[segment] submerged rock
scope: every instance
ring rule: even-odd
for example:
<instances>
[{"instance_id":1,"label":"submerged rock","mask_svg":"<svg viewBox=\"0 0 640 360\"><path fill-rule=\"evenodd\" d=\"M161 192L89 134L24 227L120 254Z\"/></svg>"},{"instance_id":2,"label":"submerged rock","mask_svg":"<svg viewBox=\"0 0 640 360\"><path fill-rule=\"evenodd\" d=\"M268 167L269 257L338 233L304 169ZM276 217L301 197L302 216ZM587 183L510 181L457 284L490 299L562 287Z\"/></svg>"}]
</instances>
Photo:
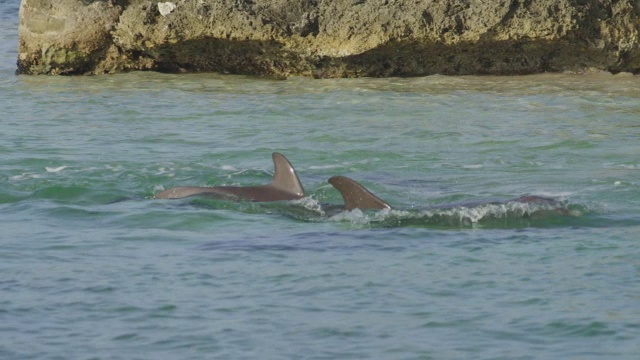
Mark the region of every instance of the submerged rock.
<instances>
[{"instance_id":1,"label":"submerged rock","mask_svg":"<svg viewBox=\"0 0 640 360\"><path fill-rule=\"evenodd\" d=\"M435 74L527 74L531 73L594 70L640 73L640 3L634 0L350 0L180 0L168 1L122 0L22 0L20 15L20 35L18 74L97 74L136 70L150 70L172 72L214 72L284 77L297 75L317 77L400 76L417 76Z\"/></svg>"}]
</instances>

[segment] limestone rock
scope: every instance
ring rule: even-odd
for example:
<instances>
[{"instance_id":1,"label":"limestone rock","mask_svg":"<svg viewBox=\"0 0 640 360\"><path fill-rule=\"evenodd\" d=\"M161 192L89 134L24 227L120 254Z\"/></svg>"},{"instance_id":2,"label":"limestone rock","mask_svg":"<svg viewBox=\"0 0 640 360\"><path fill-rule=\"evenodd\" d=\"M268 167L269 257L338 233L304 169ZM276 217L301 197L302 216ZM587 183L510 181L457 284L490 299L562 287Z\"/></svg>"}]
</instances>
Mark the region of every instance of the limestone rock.
<instances>
[{"instance_id":1,"label":"limestone rock","mask_svg":"<svg viewBox=\"0 0 640 360\"><path fill-rule=\"evenodd\" d=\"M94 74L133 70L152 70L174 72L209 71L282 77L297 75L321 77L390 76L416 76L434 74L519 74L595 69L613 72L640 72L640 3L634 0L350 0L174 0L170 2L139 0L22 0L18 72L29 74Z\"/></svg>"}]
</instances>

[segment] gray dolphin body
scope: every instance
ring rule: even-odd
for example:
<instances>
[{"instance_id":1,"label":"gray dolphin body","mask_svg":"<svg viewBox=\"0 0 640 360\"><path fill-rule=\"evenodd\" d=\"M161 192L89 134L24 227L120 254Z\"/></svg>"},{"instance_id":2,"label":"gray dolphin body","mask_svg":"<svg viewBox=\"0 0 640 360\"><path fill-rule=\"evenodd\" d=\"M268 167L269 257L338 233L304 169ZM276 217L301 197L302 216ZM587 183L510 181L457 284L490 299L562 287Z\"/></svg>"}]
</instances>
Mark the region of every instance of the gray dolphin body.
<instances>
[{"instance_id":1,"label":"gray dolphin body","mask_svg":"<svg viewBox=\"0 0 640 360\"><path fill-rule=\"evenodd\" d=\"M294 168L284 155L274 152L272 156L275 168L274 175L270 184L255 186L224 186L202 187L175 187L156 194L155 199L176 199L194 196L209 196L239 201L265 202L295 200L305 198L305 192ZM327 181L339 191L344 201L344 206L339 205L323 204L326 209L336 211L360 209L361 210L383 210L392 208L389 204L372 193L359 183L345 176L333 176ZM490 204L522 203L543 205L549 207L562 215L570 211L555 199L532 195L528 195L512 199L497 201L482 201L446 204L429 207L429 209L449 209L459 207L475 207Z\"/></svg>"},{"instance_id":2,"label":"gray dolphin body","mask_svg":"<svg viewBox=\"0 0 640 360\"><path fill-rule=\"evenodd\" d=\"M391 206L381 199L376 196L363 186L350 178L343 176L333 176L328 181L331 185L339 191L343 198L345 210L352 210L357 208L362 210L373 209L377 209L381 210L386 209L391 209Z\"/></svg>"},{"instance_id":3,"label":"gray dolphin body","mask_svg":"<svg viewBox=\"0 0 640 360\"><path fill-rule=\"evenodd\" d=\"M296 173L293 167L286 157L279 153L274 152L272 156L275 168L274 175L270 184L255 186L225 186L203 187L177 187L166 190L159 193L154 197L157 199L176 199L194 196L211 196L215 197L258 202L283 201L300 199L305 196L304 190Z\"/></svg>"},{"instance_id":4,"label":"gray dolphin body","mask_svg":"<svg viewBox=\"0 0 640 360\"><path fill-rule=\"evenodd\" d=\"M334 176L327 181L340 192L344 201L344 209L349 211L357 208L361 210L376 209L382 210L385 209L391 209L391 206L376 196L363 186L350 178L342 176ZM434 209L446 209L458 207L475 207L490 204L522 203L533 204L548 205L554 207L557 212L564 213L570 211L562 206L557 200L550 198L532 195L527 195L512 199L499 201L487 201L458 203L441 205L432 207Z\"/></svg>"}]
</instances>

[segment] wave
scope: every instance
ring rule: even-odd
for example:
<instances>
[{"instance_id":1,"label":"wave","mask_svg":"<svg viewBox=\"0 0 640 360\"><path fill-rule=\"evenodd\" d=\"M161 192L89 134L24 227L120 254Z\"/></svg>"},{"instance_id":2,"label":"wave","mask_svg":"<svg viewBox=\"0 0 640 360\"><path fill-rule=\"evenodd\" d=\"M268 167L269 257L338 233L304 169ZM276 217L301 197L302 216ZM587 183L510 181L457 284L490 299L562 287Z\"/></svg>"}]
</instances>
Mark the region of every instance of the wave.
<instances>
[{"instance_id":1,"label":"wave","mask_svg":"<svg viewBox=\"0 0 640 360\"><path fill-rule=\"evenodd\" d=\"M422 226L446 228L510 228L535 227L567 224L572 220L579 218L588 212L587 207L576 205L569 205L562 203L523 203L515 201L497 204L492 203L469 206L460 206L433 208L398 210L394 209L371 212L357 209L352 211L344 211L328 218L332 221L348 222L355 224L389 227L410 226Z\"/></svg>"},{"instance_id":2,"label":"wave","mask_svg":"<svg viewBox=\"0 0 640 360\"><path fill-rule=\"evenodd\" d=\"M592 210L585 205L557 201L524 203L516 200L500 203L489 203L465 206L459 205L442 205L434 207L402 209L371 210L363 211L359 209L348 211L338 205L324 204L310 196L299 200L282 203L276 203L260 205L245 206L244 211L278 213L291 218L308 222L327 222L346 223L356 227L394 227L417 226L440 228L516 228L531 227L572 226L587 222L586 215L591 214Z\"/></svg>"}]
</instances>

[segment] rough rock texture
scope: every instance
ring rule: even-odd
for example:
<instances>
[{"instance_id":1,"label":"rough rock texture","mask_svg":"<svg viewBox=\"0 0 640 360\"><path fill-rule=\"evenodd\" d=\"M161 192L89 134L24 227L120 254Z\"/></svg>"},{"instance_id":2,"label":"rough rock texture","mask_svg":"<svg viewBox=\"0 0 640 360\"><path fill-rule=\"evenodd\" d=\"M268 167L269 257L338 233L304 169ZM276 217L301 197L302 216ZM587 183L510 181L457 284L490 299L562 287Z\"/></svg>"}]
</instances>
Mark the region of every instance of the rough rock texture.
<instances>
[{"instance_id":1,"label":"rough rock texture","mask_svg":"<svg viewBox=\"0 0 640 360\"><path fill-rule=\"evenodd\" d=\"M434 74L519 74L597 69L616 73L623 71L640 73L640 1L632 0L257 0L182 0L162 1L132 0L21 0L18 72L28 74L95 74L134 70L152 70L174 72L210 71L283 77L294 75L321 77L390 76L414 76Z\"/></svg>"}]
</instances>

